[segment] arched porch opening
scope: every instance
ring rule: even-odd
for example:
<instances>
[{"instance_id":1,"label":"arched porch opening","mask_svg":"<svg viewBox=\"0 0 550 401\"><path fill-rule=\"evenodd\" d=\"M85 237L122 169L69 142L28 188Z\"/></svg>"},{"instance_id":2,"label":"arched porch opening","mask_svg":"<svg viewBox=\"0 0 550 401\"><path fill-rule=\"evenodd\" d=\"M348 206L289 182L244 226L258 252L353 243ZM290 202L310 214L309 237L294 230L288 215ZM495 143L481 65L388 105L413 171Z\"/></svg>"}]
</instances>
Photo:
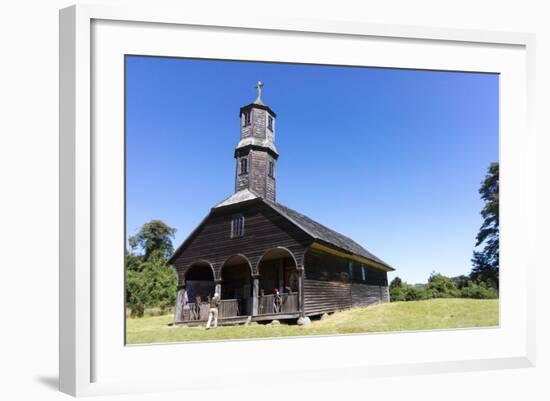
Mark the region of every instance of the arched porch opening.
<instances>
[{"instance_id":1,"label":"arched porch opening","mask_svg":"<svg viewBox=\"0 0 550 401\"><path fill-rule=\"evenodd\" d=\"M213 295L215 286L214 279L214 272L212 266L206 261L201 261L194 262L184 275L185 281L185 286L189 302L195 302L196 297L200 297L202 301L206 301L208 297Z\"/></svg>"},{"instance_id":2,"label":"arched porch opening","mask_svg":"<svg viewBox=\"0 0 550 401\"><path fill-rule=\"evenodd\" d=\"M250 263L246 257L242 255L233 255L225 261L221 269L221 292L220 317L231 317L235 316L248 315L252 314L252 269Z\"/></svg>"},{"instance_id":3,"label":"arched porch opening","mask_svg":"<svg viewBox=\"0 0 550 401\"><path fill-rule=\"evenodd\" d=\"M259 281L259 293L258 314L266 314L291 313L298 312L298 291L299 291L297 266L294 255L286 248L279 247L268 250L261 258L258 265Z\"/></svg>"},{"instance_id":4,"label":"arched porch opening","mask_svg":"<svg viewBox=\"0 0 550 401\"><path fill-rule=\"evenodd\" d=\"M184 275L185 291L182 302L183 306L183 321L199 321L206 320L208 316L209 298L213 296L215 290L214 271L212 266L208 261L201 260L193 263Z\"/></svg>"}]
</instances>

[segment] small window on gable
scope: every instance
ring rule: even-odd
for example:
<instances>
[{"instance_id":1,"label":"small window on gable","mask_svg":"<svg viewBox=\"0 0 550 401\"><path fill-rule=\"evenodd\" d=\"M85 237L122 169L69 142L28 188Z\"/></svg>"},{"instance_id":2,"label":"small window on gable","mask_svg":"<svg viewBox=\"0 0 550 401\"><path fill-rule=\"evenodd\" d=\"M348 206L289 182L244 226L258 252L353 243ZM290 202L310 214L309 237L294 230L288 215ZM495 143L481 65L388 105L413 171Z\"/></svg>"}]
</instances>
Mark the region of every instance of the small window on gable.
<instances>
[{"instance_id":1,"label":"small window on gable","mask_svg":"<svg viewBox=\"0 0 550 401\"><path fill-rule=\"evenodd\" d=\"M273 118L272 116L268 116L268 130L269 128L272 132L273 130Z\"/></svg>"},{"instance_id":2,"label":"small window on gable","mask_svg":"<svg viewBox=\"0 0 550 401\"><path fill-rule=\"evenodd\" d=\"M353 262L349 261L348 264L348 268L349 280L352 281L353 281L354 277L353 276Z\"/></svg>"},{"instance_id":3,"label":"small window on gable","mask_svg":"<svg viewBox=\"0 0 550 401\"><path fill-rule=\"evenodd\" d=\"M366 281L366 275L365 266L362 265L361 267L362 279L363 282Z\"/></svg>"},{"instance_id":4,"label":"small window on gable","mask_svg":"<svg viewBox=\"0 0 550 401\"><path fill-rule=\"evenodd\" d=\"M268 173L269 177L274 177L274 162L272 161L270 161L268 165Z\"/></svg>"},{"instance_id":5,"label":"small window on gable","mask_svg":"<svg viewBox=\"0 0 550 401\"><path fill-rule=\"evenodd\" d=\"M244 235L244 216L241 214L237 214L232 216L231 221L231 233L230 237L233 238L243 237Z\"/></svg>"},{"instance_id":6,"label":"small window on gable","mask_svg":"<svg viewBox=\"0 0 550 401\"><path fill-rule=\"evenodd\" d=\"M240 174L246 174L248 169L247 168L247 161L249 161L245 158L242 158L240 161Z\"/></svg>"},{"instance_id":7,"label":"small window on gable","mask_svg":"<svg viewBox=\"0 0 550 401\"><path fill-rule=\"evenodd\" d=\"M243 126L247 126L250 125L251 121L251 112L249 111L247 111L243 113Z\"/></svg>"}]
</instances>

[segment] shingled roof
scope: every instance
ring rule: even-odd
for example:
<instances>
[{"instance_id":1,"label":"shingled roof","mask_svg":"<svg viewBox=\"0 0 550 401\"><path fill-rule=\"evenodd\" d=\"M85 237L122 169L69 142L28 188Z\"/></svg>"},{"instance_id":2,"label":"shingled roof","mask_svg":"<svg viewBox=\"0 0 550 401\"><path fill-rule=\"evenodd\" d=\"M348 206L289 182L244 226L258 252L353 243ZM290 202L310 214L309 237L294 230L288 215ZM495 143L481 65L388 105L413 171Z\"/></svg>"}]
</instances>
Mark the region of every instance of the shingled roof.
<instances>
[{"instance_id":1,"label":"shingled roof","mask_svg":"<svg viewBox=\"0 0 550 401\"><path fill-rule=\"evenodd\" d=\"M235 193L231 196L215 206L214 209L249 201L256 199L260 200L311 236L314 239L336 247L355 255L371 260L380 264L389 269L394 270L391 266L348 237L341 234L290 208L280 203L270 201L259 196L248 189L244 189Z\"/></svg>"},{"instance_id":2,"label":"shingled roof","mask_svg":"<svg viewBox=\"0 0 550 401\"><path fill-rule=\"evenodd\" d=\"M338 247L351 253L372 260L385 266L393 270L391 266L348 237L341 234L329 228L302 214L279 203L263 200L265 202L282 215L305 231L314 238Z\"/></svg>"}]
</instances>

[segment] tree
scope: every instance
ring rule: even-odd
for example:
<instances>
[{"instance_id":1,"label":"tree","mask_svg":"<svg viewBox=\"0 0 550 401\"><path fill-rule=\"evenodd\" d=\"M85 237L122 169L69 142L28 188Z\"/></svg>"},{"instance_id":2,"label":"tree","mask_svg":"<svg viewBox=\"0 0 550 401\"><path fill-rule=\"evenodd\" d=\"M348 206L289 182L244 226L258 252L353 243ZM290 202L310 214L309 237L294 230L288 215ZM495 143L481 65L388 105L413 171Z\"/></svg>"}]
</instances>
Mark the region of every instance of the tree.
<instances>
[{"instance_id":1,"label":"tree","mask_svg":"<svg viewBox=\"0 0 550 401\"><path fill-rule=\"evenodd\" d=\"M149 222L144 224L136 235L129 237L129 244L133 251L140 246L144 252L144 260L148 260L152 253L156 251L162 253L166 260L170 257L174 250L172 242L176 229L168 226L162 220L152 220Z\"/></svg>"},{"instance_id":2,"label":"tree","mask_svg":"<svg viewBox=\"0 0 550 401\"><path fill-rule=\"evenodd\" d=\"M441 274L440 273L432 272L428 280L428 283L426 288L427 296L431 298L444 298L457 297L461 295L457 288L455 283L452 279Z\"/></svg>"},{"instance_id":3,"label":"tree","mask_svg":"<svg viewBox=\"0 0 550 401\"><path fill-rule=\"evenodd\" d=\"M403 283L400 277L396 276L391 282L390 285L390 289L394 288L401 287Z\"/></svg>"},{"instance_id":4,"label":"tree","mask_svg":"<svg viewBox=\"0 0 550 401\"><path fill-rule=\"evenodd\" d=\"M460 290L465 287L468 286L471 281L469 275L458 275L460 276L452 277L451 277L457 288L458 289Z\"/></svg>"},{"instance_id":5,"label":"tree","mask_svg":"<svg viewBox=\"0 0 550 401\"><path fill-rule=\"evenodd\" d=\"M483 250L474 250L472 260L473 267L470 275L471 279L478 282L484 282L490 286L498 289L499 279L499 164L496 162L490 164L485 178L479 190L481 197L485 204L481 212L483 219L483 223L476 238L476 247L483 245Z\"/></svg>"},{"instance_id":6,"label":"tree","mask_svg":"<svg viewBox=\"0 0 550 401\"><path fill-rule=\"evenodd\" d=\"M133 271L138 272L142 269L141 268L143 261L143 257L130 252L127 251L129 250L125 250L126 266L127 271Z\"/></svg>"},{"instance_id":7,"label":"tree","mask_svg":"<svg viewBox=\"0 0 550 401\"><path fill-rule=\"evenodd\" d=\"M461 289L461 296L465 298L486 299L498 299L498 292L496 288L488 286L485 282L475 283L470 281L468 284Z\"/></svg>"},{"instance_id":8,"label":"tree","mask_svg":"<svg viewBox=\"0 0 550 401\"><path fill-rule=\"evenodd\" d=\"M142 263L139 271L131 270L127 270L127 302L131 310L132 316L143 316L144 309L155 307L165 308L171 306L175 301L177 279L176 274L174 269L167 265L165 260L157 254L157 257L152 257L147 261Z\"/></svg>"},{"instance_id":9,"label":"tree","mask_svg":"<svg viewBox=\"0 0 550 401\"><path fill-rule=\"evenodd\" d=\"M136 235L129 238L129 242L133 252L139 247L144 252L140 255L126 251L126 298L127 304L131 311L132 316L142 316L146 308L158 307L163 308L173 305L175 300L177 281L177 276L174 269L166 262L173 252L172 240L176 230L170 227L160 220L153 220L144 224Z\"/></svg>"},{"instance_id":10,"label":"tree","mask_svg":"<svg viewBox=\"0 0 550 401\"><path fill-rule=\"evenodd\" d=\"M405 301L413 301L422 300L426 298L426 293L424 289L422 288L416 287L412 285L406 285L403 290Z\"/></svg>"},{"instance_id":11,"label":"tree","mask_svg":"<svg viewBox=\"0 0 550 401\"><path fill-rule=\"evenodd\" d=\"M402 282L401 278L396 276L391 282L389 287L390 301L393 302L401 301L405 301L405 286L406 284Z\"/></svg>"}]
</instances>

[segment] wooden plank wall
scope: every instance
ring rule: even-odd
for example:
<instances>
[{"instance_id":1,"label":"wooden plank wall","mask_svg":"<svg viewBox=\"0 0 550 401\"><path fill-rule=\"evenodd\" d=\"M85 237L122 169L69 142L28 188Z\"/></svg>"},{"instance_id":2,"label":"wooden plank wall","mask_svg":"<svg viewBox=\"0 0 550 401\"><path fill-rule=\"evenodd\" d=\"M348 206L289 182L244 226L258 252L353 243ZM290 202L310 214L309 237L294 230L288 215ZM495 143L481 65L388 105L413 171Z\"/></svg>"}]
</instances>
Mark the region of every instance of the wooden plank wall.
<instances>
[{"instance_id":1,"label":"wooden plank wall","mask_svg":"<svg viewBox=\"0 0 550 401\"><path fill-rule=\"evenodd\" d=\"M383 286L381 287L382 297L382 301L383 303L387 303L390 302L389 286Z\"/></svg>"},{"instance_id":2,"label":"wooden plank wall","mask_svg":"<svg viewBox=\"0 0 550 401\"><path fill-rule=\"evenodd\" d=\"M352 304L351 284L342 282L327 281L304 279L304 306L306 315L314 315L350 308Z\"/></svg>"},{"instance_id":3,"label":"wooden plank wall","mask_svg":"<svg viewBox=\"0 0 550 401\"><path fill-rule=\"evenodd\" d=\"M215 273L215 279L220 279L223 262L233 255L242 254L252 263L253 274L257 274L258 263L262 255L269 250L278 246L286 248L292 252L297 260L299 265L303 265L303 257L306 247L311 243L311 238L268 207L262 204L257 204L228 211L211 217L183 251L176 258L174 264L179 276L179 284L182 285L185 272L193 262L201 259L207 261L213 265ZM240 238L230 238L231 216L236 212L241 213L245 216L244 236Z\"/></svg>"},{"instance_id":4,"label":"wooden plank wall","mask_svg":"<svg viewBox=\"0 0 550 401\"><path fill-rule=\"evenodd\" d=\"M387 273L370 267L365 267L366 274L362 275L361 266L353 266L353 274L349 276L349 268L350 260L319 252L309 251L306 255L304 290L305 314L312 315L345 309L355 306L366 306L380 303L389 302L389 295L387 285Z\"/></svg>"},{"instance_id":5,"label":"wooden plank wall","mask_svg":"<svg viewBox=\"0 0 550 401\"><path fill-rule=\"evenodd\" d=\"M369 285L357 283L352 283L351 288L352 304L354 307L359 306L366 306L374 304L383 303L389 302L389 298L388 287L383 286Z\"/></svg>"}]
</instances>

